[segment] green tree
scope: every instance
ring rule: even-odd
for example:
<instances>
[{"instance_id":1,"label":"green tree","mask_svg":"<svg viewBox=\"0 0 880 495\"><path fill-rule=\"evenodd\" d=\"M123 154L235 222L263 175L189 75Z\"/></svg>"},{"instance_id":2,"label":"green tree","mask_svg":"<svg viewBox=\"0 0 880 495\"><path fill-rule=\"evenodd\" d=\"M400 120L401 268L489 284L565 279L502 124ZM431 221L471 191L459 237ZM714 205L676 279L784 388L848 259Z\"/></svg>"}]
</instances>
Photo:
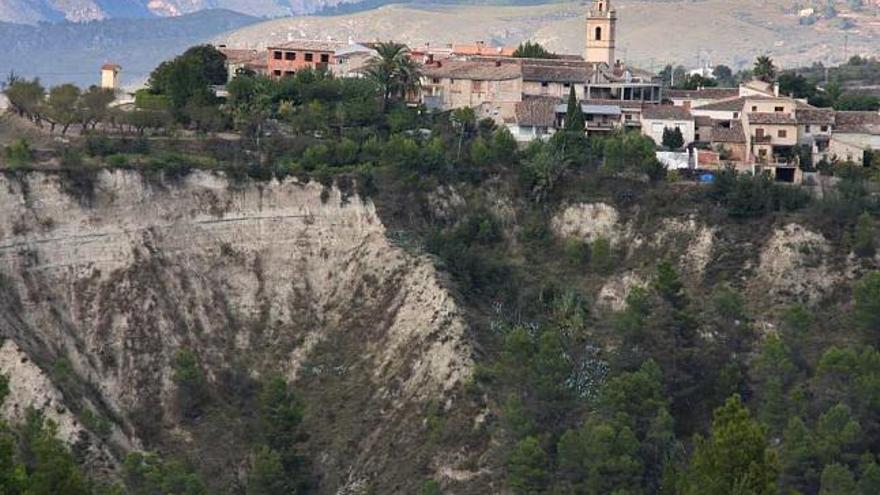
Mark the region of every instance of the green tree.
<instances>
[{"instance_id":1,"label":"green tree","mask_svg":"<svg viewBox=\"0 0 880 495\"><path fill-rule=\"evenodd\" d=\"M819 417L816 428L817 451L822 461L827 463L841 458L849 453L849 457L854 457L856 443L862 439L862 430L858 422L853 416L849 406L840 403L833 406Z\"/></svg>"},{"instance_id":2,"label":"green tree","mask_svg":"<svg viewBox=\"0 0 880 495\"><path fill-rule=\"evenodd\" d=\"M857 221L853 243L853 250L857 256L864 257L873 257L876 253L874 226L873 218L869 213L863 212L859 217Z\"/></svg>"},{"instance_id":3,"label":"green tree","mask_svg":"<svg viewBox=\"0 0 880 495\"><path fill-rule=\"evenodd\" d=\"M549 458L536 437L527 437L514 445L507 457L507 478L508 484L513 491L520 494L533 494L545 491L550 480L550 474L549 470L550 462Z\"/></svg>"},{"instance_id":4,"label":"green tree","mask_svg":"<svg viewBox=\"0 0 880 495\"><path fill-rule=\"evenodd\" d=\"M30 118L39 124L40 122L45 96L45 89L40 82L38 78L32 80L16 79L4 89L4 93L9 100L11 108L21 116Z\"/></svg>"},{"instance_id":5,"label":"green tree","mask_svg":"<svg viewBox=\"0 0 880 495\"><path fill-rule=\"evenodd\" d=\"M777 69L772 59L765 55L761 55L756 60L753 67L753 76L758 79L765 82L771 82L775 81L777 74Z\"/></svg>"},{"instance_id":6,"label":"green tree","mask_svg":"<svg viewBox=\"0 0 880 495\"><path fill-rule=\"evenodd\" d=\"M456 162L460 161L462 149L466 136L473 132L476 126L476 115L473 109L469 107L461 107L453 110L450 115L450 121L452 127L458 131L458 140L456 158Z\"/></svg>"},{"instance_id":7,"label":"green tree","mask_svg":"<svg viewBox=\"0 0 880 495\"><path fill-rule=\"evenodd\" d=\"M246 495L288 495L297 493L295 487L291 486L283 465L281 455L265 446L261 446L253 456L248 474Z\"/></svg>"},{"instance_id":8,"label":"green tree","mask_svg":"<svg viewBox=\"0 0 880 495\"><path fill-rule=\"evenodd\" d=\"M821 467L816 448L815 437L801 418L793 415L788 421L783 433L780 455L782 468L781 472L782 480L782 486L787 490L794 490L804 493L815 492L818 486Z\"/></svg>"},{"instance_id":9,"label":"green tree","mask_svg":"<svg viewBox=\"0 0 880 495\"><path fill-rule=\"evenodd\" d=\"M853 315L858 326L862 331L866 332L872 342L880 342L880 272L873 272L866 275L855 285L854 292L855 307L854 305Z\"/></svg>"},{"instance_id":10,"label":"green tree","mask_svg":"<svg viewBox=\"0 0 880 495\"><path fill-rule=\"evenodd\" d=\"M154 453L131 452L126 458L123 464L123 478L126 488L126 493L133 495L207 495L208 491L201 479L188 464L174 460L166 462Z\"/></svg>"},{"instance_id":11,"label":"green tree","mask_svg":"<svg viewBox=\"0 0 880 495\"><path fill-rule=\"evenodd\" d=\"M303 405L296 396L292 388L282 376L276 375L270 377L264 382L258 398L258 406L260 425L263 441L271 448L280 452L288 451L297 439L298 430L303 418Z\"/></svg>"},{"instance_id":12,"label":"green tree","mask_svg":"<svg viewBox=\"0 0 880 495\"><path fill-rule=\"evenodd\" d=\"M585 130L585 121L582 109L577 98L574 85L571 85L567 105L567 110L565 120L565 130L569 132L576 132L583 133Z\"/></svg>"},{"instance_id":13,"label":"green tree","mask_svg":"<svg viewBox=\"0 0 880 495\"><path fill-rule=\"evenodd\" d=\"M768 445L763 427L752 419L738 396L734 395L715 411L711 435L708 439L696 438L695 450L691 458L690 469L685 493L694 495L709 493L721 495L743 494L768 495L777 493L778 463L775 452Z\"/></svg>"},{"instance_id":14,"label":"green tree","mask_svg":"<svg viewBox=\"0 0 880 495\"><path fill-rule=\"evenodd\" d=\"M391 41L379 43L375 48L377 55L370 61L366 72L367 76L379 89L383 106L383 110L388 108L389 104L394 101L400 101L406 98L407 94L418 89L420 83L421 73L418 65L410 56L408 48L403 44Z\"/></svg>"},{"instance_id":15,"label":"green tree","mask_svg":"<svg viewBox=\"0 0 880 495\"><path fill-rule=\"evenodd\" d=\"M823 470L821 476L821 487L818 495L858 495L858 489L857 484L851 471L845 465L834 463L826 466Z\"/></svg>"},{"instance_id":16,"label":"green tree","mask_svg":"<svg viewBox=\"0 0 880 495\"><path fill-rule=\"evenodd\" d=\"M600 274L606 274L610 273L613 267L613 252L611 243L606 237L598 237L590 244L590 266L593 271Z\"/></svg>"},{"instance_id":17,"label":"green tree","mask_svg":"<svg viewBox=\"0 0 880 495\"><path fill-rule=\"evenodd\" d=\"M79 113L81 126L85 129L90 126L95 127L98 123L107 121L110 115L109 105L114 101L115 97L113 90L103 88L93 85L86 91L82 93L79 103Z\"/></svg>"},{"instance_id":18,"label":"green tree","mask_svg":"<svg viewBox=\"0 0 880 495\"><path fill-rule=\"evenodd\" d=\"M875 457L871 453L867 453L862 456L860 468L860 475L858 484L859 490L859 495L868 495L880 493L880 466L877 462Z\"/></svg>"},{"instance_id":19,"label":"green tree","mask_svg":"<svg viewBox=\"0 0 880 495\"><path fill-rule=\"evenodd\" d=\"M662 145L666 148L672 150L680 150L684 145L684 138L681 131L677 126L675 129L666 127L663 131L662 140Z\"/></svg>"},{"instance_id":20,"label":"green tree","mask_svg":"<svg viewBox=\"0 0 880 495\"><path fill-rule=\"evenodd\" d=\"M76 495L86 495L91 493L90 484L80 470L67 446L57 438L57 424L50 420L46 420L41 412L31 409L27 414L22 433L20 458L22 458L28 474L26 494L45 495L55 494Z\"/></svg>"},{"instance_id":21,"label":"green tree","mask_svg":"<svg viewBox=\"0 0 880 495\"><path fill-rule=\"evenodd\" d=\"M639 456L639 443L634 433L627 426L616 426L609 422L594 419L590 419L580 429L566 431L560 439L557 447L560 476L575 492L593 495L616 493L638 493L644 467Z\"/></svg>"},{"instance_id":22,"label":"green tree","mask_svg":"<svg viewBox=\"0 0 880 495\"><path fill-rule=\"evenodd\" d=\"M207 382L194 353L188 349L182 347L175 356L173 381L178 385L177 401L180 412L185 419L191 420L201 415L209 397Z\"/></svg>"},{"instance_id":23,"label":"green tree","mask_svg":"<svg viewBox=\"0 0 880 495\"><path fill-rule=\"evenodd\" d=\"M65 135L71 124L81 121L78 106L81 92L79 88L72 84L64 84L52 88L49 93L47 104L46 116L52 125L53 129L56 124L62 126L62 135Z\"/></svg>"},{"instance_id":24,"label":"green tree","mask_svg":"<svg viewBox=\"0 0 880 495\"><path fill-rule=\"evenodd\" d=\"M731 87L735 86L735 81L732 69L725 65L717 65L713 70L713 76L718 82L720 86L727 87Z\"/></svg>"},{"instance_id":25,"label":"green tree","mask_svg":"<svg viewBox=\"0 0 880 495\"><path fill-rule=\"evenodd\" d=\"M492 149L490 147L482 137L478 137L470 144L470 153L471 161L475 166L482 167L489 166L493 161Z\"/></svg>"},{"instance_id":26,"label":"green tree","mask_svg":"<svg viewBox=\"0 0 880 495\"><path fill-rule=\"evenodd\" d=\"M509 166L516 164L518 157L518 145L512 133L505 127L501 127L493 133L493 137L491 145L492 153L499 164Z\"/></svg>"},{"instance_id":27,"label":"green tree","mask_svg":"<svg viewBox=\"0 0 880 495\"><path fill-rule=\"evenodd\" d=\"M552 59L558 58L557 55L545 49L540 43L527 40L519 45L513 54L513 57L520 58Z\"/></svg>"}]
</instances>

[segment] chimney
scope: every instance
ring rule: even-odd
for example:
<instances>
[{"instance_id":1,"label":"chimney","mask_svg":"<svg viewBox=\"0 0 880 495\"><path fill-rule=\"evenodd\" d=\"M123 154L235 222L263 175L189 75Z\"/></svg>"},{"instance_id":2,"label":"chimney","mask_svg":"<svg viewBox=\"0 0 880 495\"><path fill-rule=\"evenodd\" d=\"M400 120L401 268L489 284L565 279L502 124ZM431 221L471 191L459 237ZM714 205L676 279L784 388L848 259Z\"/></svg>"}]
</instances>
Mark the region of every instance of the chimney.
<instances>
[{"instance_id":1,"label":"chimney","mask_svg":"<svg viewBox=\"0 0 880 495\"><path fill-rule=\"evenodd\" d=\"M775 97L779 97L780 90L780 86L778 82L775 82L773 85L773 92Z\"/></svg>"}]
</instances>

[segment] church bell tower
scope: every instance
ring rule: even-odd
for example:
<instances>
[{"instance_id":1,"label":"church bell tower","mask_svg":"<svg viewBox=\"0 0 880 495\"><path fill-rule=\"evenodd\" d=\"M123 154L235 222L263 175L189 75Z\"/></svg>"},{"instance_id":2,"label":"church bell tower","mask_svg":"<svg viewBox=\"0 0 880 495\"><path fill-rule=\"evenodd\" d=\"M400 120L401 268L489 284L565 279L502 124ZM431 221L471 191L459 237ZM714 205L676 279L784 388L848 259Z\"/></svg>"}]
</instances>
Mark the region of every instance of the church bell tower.
<instances>
[{"instance_id":1,"label":"church bell tower","mask_svg":"<svg viewBox=\"0 0 880 495\"><path fill-rule=\"evenodd\" d=\"M584 57L587 62L596 63L604 63L610 66L616 62L615 55L616 21L616 11L611 8L611 0L594 0L588 13L586 27L586 44Z\"/></svg>"}]
</instances>

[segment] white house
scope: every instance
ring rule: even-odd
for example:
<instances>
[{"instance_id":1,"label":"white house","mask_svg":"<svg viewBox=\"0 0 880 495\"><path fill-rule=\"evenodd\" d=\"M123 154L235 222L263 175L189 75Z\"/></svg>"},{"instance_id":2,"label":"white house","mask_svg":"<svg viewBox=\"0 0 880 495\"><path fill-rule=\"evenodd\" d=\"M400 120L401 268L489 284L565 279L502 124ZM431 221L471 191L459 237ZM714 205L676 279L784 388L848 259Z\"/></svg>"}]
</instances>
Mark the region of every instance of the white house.
<instances>
[{"instance_id":1,"label":"white house","mask_svg":"<svg viewBox=\"0 0 880 495\"><path fill-rule=\"evenodd\" d=\"M658 146L662 146L663 140L663 134L665 129L679 129L684 139L684 144L686 145L695 141L695 120L690 111L686 108L681 106L667 105L646 105L642 110L641 118L642 124L642 134L652 138Z\"/></svg>"}]
</instances>

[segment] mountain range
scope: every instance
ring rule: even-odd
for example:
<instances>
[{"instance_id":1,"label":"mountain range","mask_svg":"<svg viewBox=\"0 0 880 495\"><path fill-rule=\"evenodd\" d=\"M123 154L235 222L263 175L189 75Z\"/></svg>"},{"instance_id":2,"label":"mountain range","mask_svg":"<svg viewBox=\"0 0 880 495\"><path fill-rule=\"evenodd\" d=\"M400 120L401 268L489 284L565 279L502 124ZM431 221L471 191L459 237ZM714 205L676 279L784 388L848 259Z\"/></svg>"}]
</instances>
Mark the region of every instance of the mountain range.
<instances>
[{"instance_id":1,"label":"mountain range","mask_svg":"<svg viewBox=\"0 0 880 495\"><path fill-rule=\"evenodd\" d=\"M255 16L274 17L314 12L326 7L336 5L341 0L0 0L0 21L16 23L34 24L40 22L55 22L59 21L84 22L116 18L140 18L177 16L212 9L226 9Z\"/></svg>"}]
</instances>

